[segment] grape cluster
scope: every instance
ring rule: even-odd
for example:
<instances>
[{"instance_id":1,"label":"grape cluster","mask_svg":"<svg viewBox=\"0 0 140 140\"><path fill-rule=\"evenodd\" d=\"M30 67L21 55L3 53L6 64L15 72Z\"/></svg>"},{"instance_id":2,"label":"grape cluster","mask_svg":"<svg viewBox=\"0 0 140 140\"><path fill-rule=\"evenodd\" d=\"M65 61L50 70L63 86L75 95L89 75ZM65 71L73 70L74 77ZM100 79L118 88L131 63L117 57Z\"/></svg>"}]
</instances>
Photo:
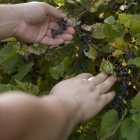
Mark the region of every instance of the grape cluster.
<instances>
[{"instance_id":1,"label":"grape cluster","mask_svg":"<svg viewBox=\"0 0 140 140\"><path fill-rule=\"evenodd\" d=\"M84 33L83 32L80 36L80 38L85 45L89 45L87 44L91 43L91 41L88 36L88 34Z\"/></svg>"},{"instance_id":2,"label":"grape cluster","mask_svg":"<svg viewBox=\"0 0 140 140\"><path fill-rule=\"evenodd\" d=\"M67 25L65 24L67 24L67 20L66 20L63 18L62 18L57 22L60 27L62 30L66 30L67 29Z\"/></svg>"},{"instance_id":3,"label":"grape cluster","mask_svg":"<svg viewBox=\"0 0 140 140\"><path fill-rule=\"evenodd\" d=\"M52 38L55 38L55 36L60 35L63 33L62 30L55 29L51 29Z\"/></svg>"},{"instance_id":4,"label":"grape cluster","mask_svg":"<svg viewBox=\"0 0 140 140\"><path fill-rule=\"evenodd\" d=\"M84 47L83 51L88 52L89 50L89 44L91 43L91 39L89 38L87 33L82 32L82 34L80 36L80 40L83 42L84 46Z\"/></svg>"},{"instance_id":5,"label":"grape cluster","mask_svg":"<svg viewBox=\"0 0 140 140\"><path fill-rule=\"evenodd\" d=\"M118 114L121 118L121 114L122 115L124 111L127 106L127 102L133 97L137 94L137 90L135 88L134 90L135 82L134 80L133 82L133 76L136 71L137 73L137 69L136 66L132 65L125 65L127 66L122 65L122 61L121 61L122 59L126 61L126 62L130 59L135 58L134 54L132 53L126 53L128 54L124 54L122 58L119 58L119 61L117 58L113 59L113 62L115 66L114 70L116 74L117 78L116 87L117 93L114 99L110 105L110 108L114 109L118 111Z\"/></svg>"},{"instance_id":6,"label":"grape cluster","mask_svg":"<svg viewBox=\"0 0 140 140\"><path fill-rule=\"evenodd\" d=\"M109 109L114 109L118 112L118 116L120 119L126 107L126 104L125 104L123 99L119 96L115 96L115 97L109 106Z\"/></svg>"},{"instance_id":7,"label":"grape cluster","mask_svg":"<svg viewBox=\"0 0 140 140\"><path fill-rule=\"evenodd\" d=\"M54 38L58 35L60 35L64 32L63 31L67 29L67 20L66 20L63 18L62 18L56 23L58 24L60 28L58 29L51 29L52 38Z\"/></svg>"}]
</instances>

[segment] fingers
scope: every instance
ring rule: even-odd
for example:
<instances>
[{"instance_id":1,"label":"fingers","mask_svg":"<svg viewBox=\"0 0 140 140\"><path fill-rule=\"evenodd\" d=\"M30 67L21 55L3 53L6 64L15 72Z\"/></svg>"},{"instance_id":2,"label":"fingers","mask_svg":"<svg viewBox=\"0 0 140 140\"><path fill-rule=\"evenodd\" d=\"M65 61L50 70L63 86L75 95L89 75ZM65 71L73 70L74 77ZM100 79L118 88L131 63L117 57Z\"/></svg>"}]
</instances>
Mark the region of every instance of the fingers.
<instances>
[{"instance_id":1,"label":"fingers","mask_svg":"<svg viewBox=\"0 0 140 140\"><path fill-rule=\"evenodd\" d=\"M47 45L46 44L48 45L55 46L62 44L64 41L63 39L59 38L54 39L47 36L45 36L39 43Z\"/></svg>"},{"instance_id":2,"label":"fingers","mask_svg":"<svg viewBox=\"0 0 140 140\"><path fill-rule=\"evenodd\" d=\"M58 31L59 27L56 23L51 23L50 25L49 23L49 28L47 32L47 36L52 37L51 29L57 29ZM75 32L75 31L72 27L68 27L66 31L63 31L64 34L69 34L73 35ZM60 35L56 37L61 37L61 35ZM63 35L63 34L62 33L62 35Z\"/></svg>"},{"instance_id":3,"label":"fingers","mask_svg":"<svg viewBox=\"0 0 140 140\"><path fill-rule=\"evenodd\" d=\"M51 28L50 30L49 28L46 34L48 37L55 41L55 40L62 39L63 39L63 44L65 40L66 41L69 41L73 39L73 35L75 32L73 28L69 27L68 28L65 32L60 35L58 35L54 38L52 38ZM57 43L56 45L58 45Z\"/></svg>"},{"instance_id":4,"label":"fingers","mask_svg":"<svg viewBox=\"0 0 140 140\"><path fill-rule=\"evenodd\" d=\"M46 12L47 13L52 16L56 17L57 18L63 18L67 15L65 15L56 8L46 3L42 2L42 7L43 5L44 9Z\"/></svg>"},{"instance_id":5,"label":"fingers","mask_svg":"<svg viewBox=\"0 0 140 140\"><path fill-rule=\"evenodd\" d=\"M103 82L96 86L97 90L100 94L104 94L105 93L113 86L117 79L116 77L112 76L109 77Z\"/></svg>"},{"instance_id":6,"label":"fingers","mask_svg":"<svg viewBox=\"0 0 140 140\"><path fill-rule=\"evenodd\" d=\"M103 72L94 77L89 78L88 81L93 81L95 86L105 81L108 76L108 74L107 74Z\"/></svg>"},{"instance_id":7,"label":"fingers","mask_svg":"<svg viewBox=\"0 0 140 140\"><path fill-rule=\"evenodd\" d=\"M115 92L113 91L111 92L109 92L105 94L102 94L100 98L101 107L104 107L105 106L112 101L115 96Z\"/></svg>"},{"instance_id":8,"label":"fingers","mask_svg":"<svg viewBox=\"0 0 140 140\"><path fill-rule=\"evenodd\" d=\"M89 79L91 77L93 77L93 75L89 73L83 73L78 75L74 78L78 78Z\"/></svg>"}]
</instances>

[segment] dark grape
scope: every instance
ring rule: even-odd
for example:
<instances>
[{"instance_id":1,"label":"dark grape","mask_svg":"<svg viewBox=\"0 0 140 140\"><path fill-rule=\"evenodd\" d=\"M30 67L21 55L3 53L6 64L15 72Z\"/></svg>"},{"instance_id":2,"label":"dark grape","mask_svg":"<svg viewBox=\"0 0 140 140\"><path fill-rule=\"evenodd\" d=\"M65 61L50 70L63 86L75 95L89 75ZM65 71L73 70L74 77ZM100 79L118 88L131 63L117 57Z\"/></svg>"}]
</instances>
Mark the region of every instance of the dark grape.
<instances>
[{"instance_id":1,"label":"dark grape","mask_svg":"<svg viewBox=\"0 0 140 140\"><path fill-rule=\"evenodd\" d=\"M67 28L67 20L66 20L63 18L62 18L57 22L60 27L62 30L66 30Z\"/></svg>"},{"instance_id":2,"label":"dark grape","mask_svg":"<svg viewBox=\"0 0 140 140\"><path fill-rule=\"evenodd\" d=\"M62 30L52 29L51 30L52 38L54 38L58 35L62 34L63 33Z\"/></svg>"}]
</instances>

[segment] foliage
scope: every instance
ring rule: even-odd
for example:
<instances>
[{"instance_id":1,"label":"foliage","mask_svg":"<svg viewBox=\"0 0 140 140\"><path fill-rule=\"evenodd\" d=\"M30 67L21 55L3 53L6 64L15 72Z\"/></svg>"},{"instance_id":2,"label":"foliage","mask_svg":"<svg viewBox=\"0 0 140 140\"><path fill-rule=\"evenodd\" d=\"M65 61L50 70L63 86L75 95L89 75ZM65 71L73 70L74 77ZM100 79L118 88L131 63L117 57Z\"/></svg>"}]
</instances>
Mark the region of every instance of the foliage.
<instances>
[{"instance_id":1,"label":"foliage","mask_svg":"<svg viewBox=\"0 0 140 140\"><path fill-rule=\"evenodd\" d=\"M139 93L140 83L140 17L140 2L137 0L45 0L43 1L57 7L62 11L73 21L76 32L73 40L68 44L61 45L57 48L51 49L48 46L35 44L25 44L16 40L17 39L11 38L7 39L0 42L1 47L0 52L0 92L11 90L19 89L38 96L48 93L55 84L60 81L74 76L80 73L85 72L91 73L94 75L102 71L118 76L118 83L113 87L117 94L118 98L110 104L96 117L78 126L68 140L136 140L140 140L140 97ZM29 2L23 0L0 0L1 3L10 3ZM120 88L117 84L122 81L127 83L127 89L126 87L120 90ZM120 70L122 72L118 74L118 66ZM83 34L86 34L86 38L83 38Z\"/></svg>"}]
</instances>

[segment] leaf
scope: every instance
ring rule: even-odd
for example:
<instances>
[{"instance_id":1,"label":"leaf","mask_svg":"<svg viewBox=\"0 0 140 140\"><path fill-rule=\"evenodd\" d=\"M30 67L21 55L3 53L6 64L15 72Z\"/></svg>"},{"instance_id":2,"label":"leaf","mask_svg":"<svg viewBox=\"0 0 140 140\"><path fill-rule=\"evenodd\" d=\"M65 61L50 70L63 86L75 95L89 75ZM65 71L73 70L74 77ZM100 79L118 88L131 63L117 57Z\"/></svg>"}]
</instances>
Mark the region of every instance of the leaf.
<instances>
[{"instance_id":1,"label":"leaf","mask_svg":"<svg viewBox=\"0 0 140 140\"><path fill-rule=\"evenodd\" d=\"M28 49L29 53L32 53L38 55L45 53L48 47L43 45L40 45L35 43L35 44L29 46ZM26 46L25 47L26 49Z\"/></svg>"},{"instance_id":2,"label":"leaf","mask_svg":"<svg viewBox=\"0 0 140 140\"><path fill-rule=\"evenodd\" d=\"M115 18L113 16L109 16L108 18L103 21L108 24L112 24L115 23Z\"/></svg>"},{"instance_id":3,"label":"leaf","mask_svg":"<svg viewBox=\"0 0 140 140\"><path fill-rule=\"evenodd\" d=\"M88 52L84 51L84 53L87 57L93 59L91 60L95 60L97 56L97 51L95 50L96 49L90 46L90 48Z\"/></svg>"},{"instance_id":4,"label":"leaf","mask_svg":"<svg viewBox=\"0 0 140 140\"><path fill-rule=\"evenodd\" d=\"M115 42L116 48L125 50L126 48L127 50L128 45L124 40L123 38L116 38L114 44Z\"/></svg>"},{"instance_id":5,"label":"leaf","mask_svg":"<svg viewBox=\"0 0 140 140\"><path fill-rule=\"evenodd\" d=\"M4 72L10 74L14 72L17 68L16 69L18 59L20 58L16 55L17 56L14 56L10 59L6 61L3 65L3 68Z\"/></svg>"},{"instance_id":6,"label":"leaf","mask_svg":"<svg viewBox=\"0 0 140 140\"><path fill-rule=\"evenodd\" d=\"M129 27L130 29L129 34L130 32L131 36L134 36L140 33L140 21L136 19L131 19L130 22L130 27Z\"/></svg>"},{"instance_id":7,"label":"leaf","mask_svg":"<svg viewBox=\"0 0 140 140\"><path fill-rule=\"evenodd\" d=\"M113 24L112 28L116 31L116 37L119 38L124 38L125 34L126 34L126 30L124 26L120 24Z\"/></svg>"},{"instance_id":8,"label":"leaf","mask_svg":"<svg viewBox=\"0 0 140 140\"><path fill-rule=\"evenodd\" d=\"M17 80L15 80L17 84L16 87L17 88L26 92L36 95L38 95L39 91L39 88L35 85L31 83L25 82L21 82Z\"/></svg>"},{"instance_id":9,"label":"leaf","mask_svg":"<svg viewBox=\"0 0 140 140\"><path fill-rule=\"evenodd\" d=\"M116 50L111 54L114 56L119 56L125 53L121 50Z\"/></svg>"},{"instance_id":10,"label":"leaf","mask_svg":"<svg viewBox=\"0 0 140 140\"><path fill-rule=\"evenodd\" d=\"M114 110L110 110L108 111L103 115L101 123L101 127L100 134L102 137L107 134L108 135L114 131L117 126L119 122L118 115L116 111Z\"/></svg>"},{"instance_id":11,"label":"leaf","mask_svg":"<svg viewBox=\"0 0 140 140\"><path fill-rule=\"evenodd\" d=\"M30 70L34 64L35 63L31 62L27 64L25 62L21 61L19 61L17 65L18 65L18 73L11 78L13 79L22 80L22 79Z\"/></svg>"},{"instance_id":12,"label":"leaf","mask_svg":"<svg viewBox=\"0 0 140 140\"><path fill-rule=\"evenodd\" d=\"M127 28L129 28L130 24L129 18L130 20L131 16L131 15L123 13L122 13L118 15L119 23L122 24Z\"/></svg>"},{"instance_id":13,"label":"leaf","mask_svg":"<svg viewBox=\"0 0 140 140\"><path fill-rule=\"evenodd\" d=\"M133 59L129 59L127 64L130 65L134 65L138 67L140 67L140 57L137 57Z\"/></svg>"},{"instance_id":14,"label":"leaf","mask_svg":"<svg viewBox=\"0 0 140 140\"><path fill-rule=\"evenodd\" d=\"M132 101L132 106L135 110L136 109L140 110L140 95L139 95L135 97L134 98Z\"/></svg>"},{"instance_id":15,"label":"leaf","mask_svg":"<svg viewBox=\"0 0 140 140\"><path fill-rule=\"evenodd\" d=\"M65 0L54 0L54 4L55 3L60 7L65 5Z\"/></svg>"},{"instance_id":16,"label":"leaf","mask_svg":"<svg viewBox=\"0 0 140 140\"><path fill-rule=\"evenodd\" d=\"M118 3L122 3L126 1L125 0L114 0Z\"/></svg>"},{"instance_id":17,"label":"leaf","mask_svg":"<svg viewBox=\"0 0 140 140\"><path fill-rule=\"evenodd\" d=\"M116 32L112 27L110 24L105 24L103 28L104 33L106 38L109 43L113 42L115 40L116 36Z\"/></svg>"},{"instance_id":18,"label":"leaf","mask_svg":"<svg viewBox=\"0 0 140 140\"><path fill-rule=\"evenodd\" d=\"M61 62L60 64L64 66L64 71L67 72L69 71L70 67L70 66L72 63L71 58L68 56L64 57L64 58Z\"/></svg>"},{"instance_id":19,"label":"leaf","mask_svg":"<svg viewBox=\"0 0 140 140\"><path fill-rule=\"evenodd\" d=\"M97 39L101 39L105 38L104 32L103 31L103 27L97 29L92 33L92 37L96 38Z\"/></svg>"},{"instance_id":20,"label":"leaf","mask_svg":"<svg viewBox=\"0 0 140 140\"><path fill-rule=\"evenodd\" d=\"M0 93L5 92L11 90L12 90L12 85L8 84L0 84Z\"/></svg>"},{"instance_id":21,"label":"leaf","mask_svg":"<svg viewBox=\"0 0 140 140\"><path fill-rule=\"evenodd\" d=\"M140 129L140 113L137 113L133 114L131 118L137 127Z\"/></svg>"},{"instance_id":22,"label":"leaf","mask_svg":"<svg viewBox=\"0 0 140 140\"><path fill-rule=\"evenodd\" d=\"M110 74L115 75L114 68L113 64L107 60L103 59L101 65L100 66L100 70L101 72L105 72Z\"/></svg>"},{"instance_id":23,"label":"leaf","mask_svg":"<svg viewBox=\"0 0 140 140\"><path fill-rule=\"evenodd\" d=\"M64 66L65 65L62 64L49 68L49 71L52 77L57 80L61 77L63 76L64 72Z\"/></svg>"},{"instance_id":24,"label":"leaf","mask_svg":"<svg viewBox=\"0 0 140 140\"><path fill-rule=\"evenodd\" d=\"M121 129L121 133L122 137L128 140L139 140L140 138L140 133L138 128L133 122L130 118L126 118L122 124Z\"/></svg>"},{"instance_id":25,"label":"leaf","mask_svg":"<svg viewBox=\"0 0 140 140\"><path fill-rule=\"evenodd\" d=\"M89 0L82 0L82 5L85 9L89 4Z\"/></svg>"},{"instance_id":26,"label":"leaf","mask_svg":"<svg viewBox=\"0 0 140 140\"><path fill-rule=\"evenodd\" d=\"M136 44L139 45L140 45L140 34L137 34L136 37Z\"/></svg>"}]
</instances>

